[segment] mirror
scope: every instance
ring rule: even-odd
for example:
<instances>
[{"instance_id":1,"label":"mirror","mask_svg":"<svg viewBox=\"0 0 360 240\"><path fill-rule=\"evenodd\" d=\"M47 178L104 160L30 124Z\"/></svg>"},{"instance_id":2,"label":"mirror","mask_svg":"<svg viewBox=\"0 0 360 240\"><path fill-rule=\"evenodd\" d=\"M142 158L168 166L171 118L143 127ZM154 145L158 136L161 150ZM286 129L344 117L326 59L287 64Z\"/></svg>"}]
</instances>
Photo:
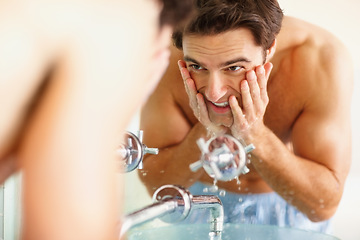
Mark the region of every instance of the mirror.
<instances>
[{"instance_id":1,"label":"mirror","mask_svg":"<svg viewBox=\"0 0 360 240\"><path fill-rule=\"evenodd\" d=\"M333 219L334 235L342 239L360 239L360 230L357 223L360 222L360 214L358 204L360 201L360 196L357 190L360 183L360 149L356 146L360 141L360 127L356 123L360 122L360 111L356 103L360 102L360 44L360 36L356 30L360 21L360 17L357 10L360 9L360 2L356 0L332 1L312 1L308 0L298 1L291 1L279 0L281 8L284 10L285 15L295 16L320 26L328 30L338 37L345 45L348 49L353 59L354 70L355 76L354 81L352 115L352 137L353 141L352 158L353 160L350 172L345 186L345 190L339 207ZM19 215L20 189L18 176L7 181L4 187L0 189L2 201L1 215L4 223L4 228L0 235L3 239L18 239L18 231L20 219ZM138 174L145 175L149 172L136 170L122 176L126 178L125 189L125 194L126 200L124 208L125 212L130 212L143 207L152 202L148 189L140 179ZM128 130L135 133L139 130L139 114L134 119ZM239 197L232 199L228 191L222 198L230 201L245 201ZM149 147L159 148L161 146L149 145ZM163 174L160 169L156 174ZM194 149L197 147L194 141ZM240 212L245 209L239 209Z\"/></svg>"},{"instance_id":2,"label":"mirror","mask_svg":"<svg viewBox=\"0 0 360 240\"><path fill-rule=\"evenodd\" d=\"M360 7L358 2L349 0L346 4L340 3L335 3L330 7L326 8L326 15L323 3L319 2L315 3L308 0L296 3L289 1L279 1L280 5L283 9L285 14L299 18L320 26L331 32L339 38L346 46L349 49L354 61L354 66L359 66L360 49L357 43L360 40L358 35L356 37L351 29L355 29L355 22L359 22L357 14L353 9ZM360 216L360 212L354 214L355 202L360 200L360 196L355 194L351 189L359 184L360 168L358 161L353 161L352 165L343 196L342 201L339 206L338 210L333 218L334 234L342 239L354 239L360 236L359 230L355 227L354 223L349 221L349 214L353 217ZM148 189L139 178L137 174L132 174L132 176L128 175L126 177L129 183L126 188L134 191L133 196L129 196L129 209L138 209L151 202L150 194L148 193ZM359 81L360 71L357 67L355 70L355 80L354 97L353 102L359 102ZM353 140L353 145L360 139L360 132L359 128L353 124L352 128ZM354 123L359 121L360 115L359 110L353 107L352 122ZM352 159L358 159L360 156L360 151L353 147ZM339 10L346 12L350 14L342 15L341 20L331 17L339 14ZM281 136L282 132L278 129L276 123L271 126L277 135ZM140 175L151 175L152 168L147 168L146 171L139 172ZM285 118L288 112L281 112L277 117L279 120ZM231 191L227 191L222 199L231 199ZM206 186L211 186L212 182L212 178L207 178L208 185L199 187L204 190ZM286 107L287 99L282 99L279 103L282 107ZM163 173L158 169L153 169L160 177ZM242 182L244 187L241 194L245 194L245 178ZM193 159L190 163L200 159L201 155L199 151L197 159ZM189 117L187 124L191 124L194 119ZM159 147L161 152L161 146L147 144L151 147ZM184 112L190 116L189 107ZM150 131L151 138L156 137L156 135ZM139 198L139 189L141 189L142 198ZM180 122L178 128L186 124ZM197 147L194 140L193 150ZM175 88L176 92L180 92L180 88ZM236 181L231 185L236 188ZM224 185L219 183L219 190ZM288 191L289 198L293 192ZM138 185L134 186L135 178ZM144 129L144 136L148 133ZM174 183L169 179L169 184ZM179 71L174 67L173 71ZM320 198L318 204L322 204ZM179 104L180 109L183 106ZM240 201L238 196L237 201ZM345 28L344 26L350 26ZM175 86L181 86L181 84ZM161 127L166 128L166 126ZM191 188L190 186L185 186Z\"/></svg>"}]
</instances>

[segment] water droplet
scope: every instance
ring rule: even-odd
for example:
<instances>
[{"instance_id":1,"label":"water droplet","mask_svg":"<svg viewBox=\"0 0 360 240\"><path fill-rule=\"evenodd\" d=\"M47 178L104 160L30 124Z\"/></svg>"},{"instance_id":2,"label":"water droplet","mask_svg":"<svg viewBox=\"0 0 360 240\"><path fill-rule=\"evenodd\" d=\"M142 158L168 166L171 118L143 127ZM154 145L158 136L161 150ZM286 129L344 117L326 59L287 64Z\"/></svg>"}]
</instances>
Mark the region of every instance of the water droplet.
<instances>
[{"instance_id":1,"label":"water droplet","mask_svg":"<svg viewBox=\"0 0 360 240\"><path fill-rule=\"evenodd\" d=\"M226 191L225 190L221 190L219 193L220 196L224 197L226 195Z\"/></svg>"},{"instance_id":2,"label":"water droplet","mask_svg":"<svg viewBox=\"0 0 360 240\"><path fill-rule=\"evenodd\" d=\"M218 186L217 185L213 185L209 190L211 192L217 192L218 190Z\"/></svg>"},{"instance_id":3,"label":"water droplet","mask_svg":"<svg viewBox=\"0 0 360 240\"><path fill-rule=\"evenodd\" d=\"M165 170L161 170L160 173L163 174L165 173Z\"/></svg>"},{"instance_id":4,"label":"water droplet","mask_svg":"<svg viewBox=\"0 0 360 240\"><path fill-rule=\"evenodd\" d=\"M218 190L217 181L218 180L214 179L213 184L214 185L210 187L209 190L211 192L217 192Z\"/></svg>"},{"instance_id":5,"label":"water droplet","mask_svg":"<svg viewBox=\"0 0 360 240\"><path fill-rule=\"evenodd\" d=\"M319 203L324 203L324 200L323 199L319 199Z\"/></svg>"},{"instance_id":6,"label":"water droplet","mask_svg":"<svg viewBox=\"0 0 360 240\"><path fill-rule=\"evenodd\" d=\"M320 207L321 209L325 208L324 204L321 204Z\"/></svg>"},{"instance_id":7,"label":"water droplet","mask_svg":"<svg viewBox=\"0 0 360 240\"><path fill-rule=\"evenodd\" d=\"M206 193L210 190L208 188L204 188L203 191L205 193Z\"/></svg>"},{"instance_id":8,"label":"water droplet","mask_svg":"<svg viewBox=\"0 0 360 240\"><path fill-rule=\"evenodd\" d=\"M241 202L244 200L241 198L240 197L238 201Z\"/></svg>"},{"instance_id":9,"label":"water droplet","mask_svg":"<svg viewBox=\"0 0 360 240\"><path fill-rule=\"evenodd\" d=\"M311 210L311 214L315 214L317 212L315 210Z\"/></svg>"},{"instance_id":10,"label":"water droplet","mask_svg":"<svg viewBox=\"0 0 360 240\"><path fill-rule=\"evenodd\" d=\"M145 176L148 174L145 172L143 172L142 175Z\"/></svg>"},{"instance_id":11,"label":"water droplet","mask_svg":"<svg viewBox=\"0 0 360 240\"><path fill-rule=\"evenodd\" d=\"M241 180L240 182L239 177L234 178L236 179L237 185L240 185L241 184Z\"/></svg>"}]
</instances>

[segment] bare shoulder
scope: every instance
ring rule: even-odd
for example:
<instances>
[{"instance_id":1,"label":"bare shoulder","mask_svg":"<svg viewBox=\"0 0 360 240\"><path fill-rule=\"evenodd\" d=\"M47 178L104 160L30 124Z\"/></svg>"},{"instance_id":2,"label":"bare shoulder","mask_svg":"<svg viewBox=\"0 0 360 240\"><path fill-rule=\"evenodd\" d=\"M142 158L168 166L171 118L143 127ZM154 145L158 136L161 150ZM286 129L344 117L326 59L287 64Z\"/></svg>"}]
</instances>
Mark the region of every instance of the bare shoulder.
<instances>
[{"instance_id":1,"label":"bare shoulder","mask_svg":"<svg viewBox=\"0 0 360 240\"><path fill-rule=\"evenodd\" d=\"M348 51L342 42L334 35L328 31L320 27L298 19L288 17L284 19L284 25L279 37L279 42L284 43L285 47L280 48L280 52L285 52L287 57L282 59L287 59L286 62L289 69L288 75L295 81L299 88L299 90L303 89L304 93L319 96L324 93L324 97L331 91L339 92L340 91L350 91L352 87L352 75L353 71L352 60ZM318 89L322 89L321 93Z\"/></svg>"},{"instance_id":2,"label":"bare shoulder","mask_svg":"<svg viewBox=\"0 0 360 240\"><path fill-rule=\"evenodd\" d=\"M0 152L0 159L14 145L27 120L30 105L38 98L39 88L46 80L49 71L53 71L51 84L62 83L64 88L57 87L54 91L61 91L62 100L71 100L67 95L69 87L81 93L85 92L77 86L84 84L94 90L92 94L102 95L106 99L114 96L112 104L117 104L119 110L121 107L125 111L114 118L121 118L123 122L117 124L126 127L126 119L120 115L131 114L141 99L129 103L126 109L120 104L126 100L133 97L130 93L137 92L141 95L145 95L150 86L144 86L140 80L134 81L134 79L147 79L148 70L138 71L138 66L147 66L150 60L142 56L151 56L153 49L149 47L155 39L153 26L158 26L157 9L149 7L153 2L145 0L124 1L76 0L40 0L18 1L5 0L0 2L0 99L3 109L7 113L6 117L0 119ZM109 91L103 91L98 87L106 80ZM145 16L134 21L133 11L140 11L139 15ZM95 102L96 97L90 99L91 103ZM141 8L137 7L142 3L146 4ZM134 84L129 84L132 78ZM74 98L79 98L74 93Z\"/></svg>"},{"instance_id":3,"label":"bare shoulder","mask_svg":"<svg viewBox=\"0 0 360 240\"><path fill-rule=\"evenodd\" d=\"M289 34L293 36L288 38L288 44L284 44L291 49L292 62L303 70L306 70L305 75L308 71L311 74L323 71L329 74L334 74L334 73L352 69L352 61L348 51L344 44L340 41L338 37L325 29L310 23L294 18L287 17L284 21L284 31L280 35L283 37Z\"/></svg>"},{"instance_id":4,"label":"bare shoulder","mask_svg":"<svg viewBox=\"0 0 360 240\"><path fill-rule=\"evenodd\" d=\"M300 60L304 66L304 77L308 77L309 81L307 81L308 87L314 91L314 96L321 96L322 94L317 91L318 89L322 89L323 97L324 100L333 94L338 96L341 95L347 99L346 95L351 96L352 83L353 79L353 70L352 61L349 52L341 41L331 33L323 29L313 26L310 30L308 37L305 42L294 51L294 59L299 59L294 64L301 64Z\"/></svg>"}]
</instances>

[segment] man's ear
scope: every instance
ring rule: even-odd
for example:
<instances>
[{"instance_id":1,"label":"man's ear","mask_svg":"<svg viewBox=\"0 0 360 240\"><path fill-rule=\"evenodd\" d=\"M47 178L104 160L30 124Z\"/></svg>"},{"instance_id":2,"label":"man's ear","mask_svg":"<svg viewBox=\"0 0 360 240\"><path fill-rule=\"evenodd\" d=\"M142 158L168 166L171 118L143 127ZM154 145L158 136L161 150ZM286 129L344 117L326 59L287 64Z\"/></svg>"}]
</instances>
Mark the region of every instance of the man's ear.
<instances>
[{"instance_id":1,"label":"man's ear","mask_svg":"<svg viewBox=\"0 0 360 240\"><path fill-rule=\"evenodd\" d=\"M266 62L267 62L272 58L275 53L277 44L277 40L275 38L272 44L269 49L266 50Z\"/></svg>"}]
</instances>

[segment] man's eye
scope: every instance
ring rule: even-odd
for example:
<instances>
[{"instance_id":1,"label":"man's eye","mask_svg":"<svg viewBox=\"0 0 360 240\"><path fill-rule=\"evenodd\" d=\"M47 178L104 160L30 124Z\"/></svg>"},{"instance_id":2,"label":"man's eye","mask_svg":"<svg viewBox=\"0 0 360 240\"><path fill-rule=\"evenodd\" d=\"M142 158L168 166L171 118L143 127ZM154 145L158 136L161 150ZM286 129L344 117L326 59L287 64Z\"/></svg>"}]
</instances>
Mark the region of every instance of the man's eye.
<instances>
[{"instance_id":1,"label":"man's eye","mask_svg":"<svg viewBox=\"0 0 360 240\"><path fill-rule=\"evenodd\" d=\"M190 67L195 70L203 70L204 68L199 65L195 64L191 64Z\"/></svg>"},{"instance_id":2,"label":"man's eye","mask_svg":"<svg viewBox=\"0 0 360 240\"><path fill-rule=\"evenodd\" d=\"M239 66L232 66L227 69L230 71L237 71L243 68Z\"/></svg>"}]
</instances>

